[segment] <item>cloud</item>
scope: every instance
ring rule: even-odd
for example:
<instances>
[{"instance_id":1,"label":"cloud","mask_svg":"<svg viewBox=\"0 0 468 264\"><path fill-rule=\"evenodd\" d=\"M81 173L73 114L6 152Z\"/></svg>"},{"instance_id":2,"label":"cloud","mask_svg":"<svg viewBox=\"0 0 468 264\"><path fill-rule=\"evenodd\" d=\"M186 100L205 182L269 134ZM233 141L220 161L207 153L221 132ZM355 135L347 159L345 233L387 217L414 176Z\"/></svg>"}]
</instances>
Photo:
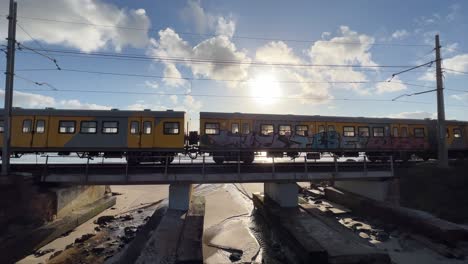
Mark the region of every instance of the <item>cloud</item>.
<instances>
[{"instance_id":1,"label":"cloud","mask_svg":"<svg viewBox=\"0 0 468 264\"><path fill-rule=\"evenodd\" d=\"M464 101L462 102L468 101L468 93L463 93L465 94L454 94L450 96L452 98L459 101Z\"/></svg>"},{"instance_id":2,"label":"cloud","mask_svg":"<svg viewBox=\"0 0 468 264\"><path fill-rule=\"evenodd\" d=\"M395 114L389 115L390 118L398 118L407 119L405 118L412 119L424 119L429 118L433 119L436 118L436 113L432 113L424 111L416 111L412 112L403 112Z\"/></svg>"},{"instance_id":3,"label":"cloud","mask_svg":"<svg viewBox=\"0 0 468 264\"><path fill-rule=\"evenodd\" d=\"M457 71L462 71L467 72L468 70L468 54L462 54L446 59L443 60L443 67L449 69ZM462 74L455 72L447 71L448 74L455 74L453 75Z\"/></svg>"},{"instance_id":4,"label":"cloud","mask_svg":"<svg viewBox=\"0 0 468 264\"><path fill-rule=\"evenodd\" d=\"M150 26L150 19L148 18L144 9L135 9L121 8L113 4L103 0L65 0L61 1L49 0L42 0L40 1L21 1L21 5L18 9L19 23L22 26L37 40L48 44L55 44L62 45L78 49L86 52L90 52L102 49L111 48L117 51L121 51L124 47L129 46L140 48L146 46L148 42L148 37L147 33ZM0 19L0 36L3 40L7 34L7 23L6 19ZM51 18L55 20L66 21L75 21L79 23L65 23L50 21L32 20L24 17L30 17ZM27 42L32 40L19 28L17 30L17 38L19 42ZM0 10L8 10L8 1L0 1ZM82 23L101 25L113 25L108 27L88 25ZM138 28L143 30L132 30L124 29L125 27L130 28Z\"/></svg>"},{"instance_id":5,"label":"cloud","mask_svg":"<svg viewBox=\"0 0 468 264\"><path fill-rule=\"evenodd\" d=\"M409 32L407 30L403 29L401 30L397 30L392 34L392 38L395 39L401 39L405 38L409 36Z\"/></svg>"},{"instance_id":6,"label":"cloud","mask_svg":"<svg viewBox=\"0 0 468 264\"><path fill-rule=\"evenodd\" d=\"M39 108L52 107L62 109L100 109L107 110L113 108L110 106L108 106L90 103L83 103L78 100L74 99L57 101L54 97L47 96L39 94L30 93L15 91L13 98L13 107L30 108ZM3 102L4 99L4 91L0 91L0 97Z\"/></svg>"},{"instance_id":7,"label":"cloud","mask_svg":"<svg viewBox=\"0 0 468 264\"><path fill-rule=\"evenodd\" d=\"M376 91L378 94L402 91L408 88L407 87L405 84L401 83L401 81L398 76L395 76L392 80L392 82L382 82L377 84L376 87Z\"/></svg>"},{"instance_id":8,"label":"cloud","mask_svg":"<svg viewBox=\"0 0 468 264\"><path fill-rule=\"evenodd\" d=\"M154 81L150 81L148 80L144 82L145 86L150 88L155 89L159 88L159 86L158 82Z\"/></svg>"},{"instance_id":9,"label":"cloud","mask_svg":"<svg viewBox=\"0 0 468 264\"><path fill-rule=\"evenodd\" d=\"M147 109L150 109L154 111L164 111L168 109L169 108L157 103L155 104L150 104L142 102L137 102L133 104L127 106L126 109L131 110L139 111Z\"/></svg>"},{"instance_id":10,"label":"cloud","mask_svg":"<svg viewBox=\"0 0 468 264\"><path fill-rule=\"evenodd\" d=\"M177 104L178 103L178 99L177 95L172 95L169 97L173 104Z\"/></svg>"},{"instance_id":11,"label":"cloud","mask_svg":"<svg viewBox=\"0 0 468 264\"><path fill-rule=\"evenodd\" d=\"M202 41L196 45L192 46L182 39L173 29L168 28L159 32L159 40L153 39L148 53L154 56L176 57L182 59L179 64L190 70L193 76L201 78L208 78L221 80L224 79L237 79L241 80L246 78L250 60L244 52L238 50L234 44L228 37L223 35L212 37ZM185 81L176 78L182 77L179 70L173 62L165 62L164 76L168 78L164 79L166 85L175 86L181 86ZM229 63L231 62L242 62L247 64ZM216 63L211 61L222 61L222 63ZM177 77L171 80L170 77Z\"/></svg>"},{"instance_id":12,"label":"cloud","mask_svg":"<svg viewBox=\"0 0 468 264\"><path fill-rule=\"evenodd\" d=\"M185 7L181 10L180 15L181 17L186 23L194 25L195 28L198 33L206 33L214 27L216 21L216 17L210 14L205 12L205 11L201 6L199 1L190 0Z\"/></svg>"}]
</instances>

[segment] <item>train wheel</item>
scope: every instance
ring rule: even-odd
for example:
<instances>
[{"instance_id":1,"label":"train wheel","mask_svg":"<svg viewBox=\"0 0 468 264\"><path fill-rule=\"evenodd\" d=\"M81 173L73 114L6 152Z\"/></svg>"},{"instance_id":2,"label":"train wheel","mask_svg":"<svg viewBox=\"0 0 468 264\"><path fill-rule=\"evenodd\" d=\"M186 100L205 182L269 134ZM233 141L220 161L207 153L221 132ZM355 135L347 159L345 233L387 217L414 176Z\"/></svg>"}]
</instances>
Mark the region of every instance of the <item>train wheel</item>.
<instances>
[{"instance_id":1,"label":"train wheel","mask_svg":"<svg viewBox=\"0 0 468 264\"><path fill-rule=\"evenodd\" d=\"M219 165L223 164L224 160L224 157L216 156L214 157L213 158L214 162Z\"/></svg>"},{"instance_id":2,"label":"train wheel","mask_svg":"<svg viewBox=\"0 0 468 264\"><path fill-rule=\"evenodd\" d=\"M161 164L166 164L166 160L167 160L168 164L170 164L174 161L174 157L172 156L168 156L167 159L165 158L161 158L160 161Z\"/></svg>"},{"instance_id":3,"label":"train wheel","mask_svg":"<svg viewBox=\"0 0 468 264\"><path fill-rule=\"evenodd\" d=\"M255 157L253 153L250 155L248 155L244 156L242 160L244 164L252 164L254 160Z\"/></svg>"}]
</instances>

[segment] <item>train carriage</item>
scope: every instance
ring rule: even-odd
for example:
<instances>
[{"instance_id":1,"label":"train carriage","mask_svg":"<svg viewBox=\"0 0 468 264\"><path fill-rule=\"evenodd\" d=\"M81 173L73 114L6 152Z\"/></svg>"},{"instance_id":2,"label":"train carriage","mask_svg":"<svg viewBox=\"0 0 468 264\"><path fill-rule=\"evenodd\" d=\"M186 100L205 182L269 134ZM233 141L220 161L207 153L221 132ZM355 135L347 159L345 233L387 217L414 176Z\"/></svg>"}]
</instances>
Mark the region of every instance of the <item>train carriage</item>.
<instances>
[{"instance_id":1,"label":"train carriage","mask_svg":"<svg viewBox=\"0 0 468 264\"><path fill-rule=\"evenodd\" d=\"M253 162L254 152L267 152L269 156L283 157L284 155L295 157L301 152L310 153L317 153L330 152L338 155L355 156L364 151L372 161L380 156L391 155L398 159L408 160L414 154L424 159L435 157L436 149L436 122L432 120L350 117L286 115L229 113L200 112L200 149L205 152L216 153L214 160L219 163L230 160L237 160L239 156L246 163ZM448 133L447 141L451 155L456 150L459 155L465 155L468 148L465 132L468 122L450 121L448 125L448 131L453 131L453 137Z\"/></svg>"},{"instance_id":2,"label":"train carriage","mask_svg":"<svg viewBox=\"0 0 468 264\"><path fill-rule=\"evenodd\" d=\"M184 112L166 111L148 111L92 110L27 109L20 109L14 108L12 115L12 123L11 150L14 154L56 152L60 154L68 154L75 151L81 155L92 156L120 157L125 156L133 163L148 160L155 160L166 161L167 155L171 161L175 153L184 152ZM0 120L1 143L3 144L4 121Z\"/></svg>"}]
</instances>

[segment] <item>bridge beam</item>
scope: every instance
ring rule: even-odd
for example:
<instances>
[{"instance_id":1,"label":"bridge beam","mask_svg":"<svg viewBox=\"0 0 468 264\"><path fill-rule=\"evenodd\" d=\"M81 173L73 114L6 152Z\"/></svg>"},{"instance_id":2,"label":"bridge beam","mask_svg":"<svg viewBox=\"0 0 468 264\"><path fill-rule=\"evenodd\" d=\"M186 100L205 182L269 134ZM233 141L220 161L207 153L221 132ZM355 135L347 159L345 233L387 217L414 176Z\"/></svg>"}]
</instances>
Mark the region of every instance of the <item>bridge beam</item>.
<instances>
[{"instance_id":1,"label":"bridge beam","mask_svg":"<svg viewBox=\"0 0 468 264\"><path fill-rule=\"evenodd\" d=\"M339 181L335 182L334 187L375 200L380 201L388 202L399 206L399 181L398 177L393 179L381 180L359 180Z\"/></svg>"},{"instance_id":2,"label":"bridge beam","mask_svg":"<svg viewBox=\"0 0 468 264\"><path fill-rule=\"evenodd\" d=\"M170 184L169 189L169 209L180 210L185 211L189 209L192 193L192 184L180 183L176 183L174 184Z\"/></svg>"},{"instance_id":3,"label":"bridge beam","mask_svg":"<svg viewBox=\"0 0 468 264\"><path fill-rule=\"evenodd\" d=\"M264 194L269 198L276 202L281 207L296 207L298 204L298 187L296 183L275 183L266 182L264 185Z\"/></svg>"}]
</instances>

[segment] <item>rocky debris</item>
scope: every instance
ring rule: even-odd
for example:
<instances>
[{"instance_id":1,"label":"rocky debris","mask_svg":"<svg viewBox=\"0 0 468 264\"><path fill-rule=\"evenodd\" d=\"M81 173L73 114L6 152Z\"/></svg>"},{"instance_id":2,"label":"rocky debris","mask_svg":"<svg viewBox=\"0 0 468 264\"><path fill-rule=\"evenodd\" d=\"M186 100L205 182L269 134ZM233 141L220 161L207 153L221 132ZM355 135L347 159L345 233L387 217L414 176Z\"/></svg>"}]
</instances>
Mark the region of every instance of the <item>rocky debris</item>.
<instances>
[{"instance_id":1,"label":"rocky debris","mask_svg":"<svg viewBox=\"0 0 468 264\"><path fill-rule=\"evenodd\" d=\"M96 255L100 255L104 252L105 248L105 246L104 248L101 244L101 246L97 246L92 249L91 252Z\"/></svg>"},{"instance_id":2,"label":"rocky debris","mask_svg":"<svg viewBox=\"0 0 468 264\"><path fill-rule=\"evenodd\" d=\"M360 232L359 235L360 237L366 239L370 239L370 236L367 234L363 232Z\"/></svg>"},{"instance_id":3,"label":"rocky debris","mask_svg":"<svg viewBox=\"0 0 468 264\"><path fill-rule=\"evenodd\" d=\"M95 224L102 226L115 220L115 216L111 215L104 215L106 216L102 216L98 218L95 222Z\"/></svg>"},{"instance_id":4,"label":"rocky debris","mask_svg":"<svg viewBox=\"0 0 468 264\"><path fill-rule=\"evenodd\" d=\"M73 247L74 245L74 243L72 243L70 244L65 247L65 250Z\"/></svg>"},{"instance_id":5,"label":"rocky debris","mask_svg":"<svg viewBox=\"0 0 468 264\"><path fill-rule=\"evenodd\" d=\"M44 250L39 250L34 253L35 258L36 257L39 257L44 255L55 251L55 249L46 249Z\"/></svg>"},{"instance_id":6,"label":"rocky debris","mask_svg":"<svg viewBox=\"0 0 468 264\"><path fill-rule=\"evenodd\" d=\"M135 235L137 231L137 227L133 226L128 226L124 228L124 234L127 236L133 236Z\"/></svg>"},{"instance_id":7,"label":"rocky debris","mask_svg":"<svg viewBox=\"0 0 468 264\"><path fill-rule=\"evenodd\" d=\"M242 256L242 252L239 252L235 251L237 252L232 252L229 257L229 259L232 261L230 262L235 262L241 260Z\"/></svg>"},{"instance_id":8,"label":"rocky debris","mask_svg":"<svg viewBox=\"0 0 468 264\"><path fill-rule=\"evenodd\" d=\"M95 236L95 234L92 234L88 233L90 234L85 234L79 238L75 239L75 242L73 243L78 244L82 243Z\"/></svg>"},{"instance_id":9,"label":"rocky debris","mask_svg":"<svg viewBox=\"0 0 468 264\"><path fill-rule=\"evenodd\" d=\"M50 260L56 257L62 253L64 251L60 250L58 251L57 251L50 256L49 260Z\"/></svg>"},{"instance_id":10,"label":"rocky debris","mask_svg":"<svg viewBox=\"0 0 468 264\"><path fill-rule=\"evenodd\" d=\"M113 196L117 196L122 195L122 193L116 192L111 192L112 197Z\"/></svg>"},{"instance_id":11,"label":"rocky debris","mask_svg":"<svg viewBox=\"0 0 468 264\"><path fill-rule=\"evenodd\" d=\"M121 216L118 218L122 221L127 221L132 220L134 219L132 215L130 214L126 214Z\"/></svg>"},{"instance_id":12,"label":"rocky debris","mask_svg":"<svg viewBox=\"0 0 468 264\"><path fill-rule=\"evenodd\" d=\"M138 212L136 213L141 213L145 210L142 209L140 209L136 211Z\"/></svg>"},{"instance_id":13,"label":"rocky debris","mask_svg":"<svg viewBox=\"0 0 468 264\"><path fill-rule=\"evenodd\" d=\"M101 231L101 228L98 226L97 226L93 229L97 232Z\"/></svg>"}]
</instances>

